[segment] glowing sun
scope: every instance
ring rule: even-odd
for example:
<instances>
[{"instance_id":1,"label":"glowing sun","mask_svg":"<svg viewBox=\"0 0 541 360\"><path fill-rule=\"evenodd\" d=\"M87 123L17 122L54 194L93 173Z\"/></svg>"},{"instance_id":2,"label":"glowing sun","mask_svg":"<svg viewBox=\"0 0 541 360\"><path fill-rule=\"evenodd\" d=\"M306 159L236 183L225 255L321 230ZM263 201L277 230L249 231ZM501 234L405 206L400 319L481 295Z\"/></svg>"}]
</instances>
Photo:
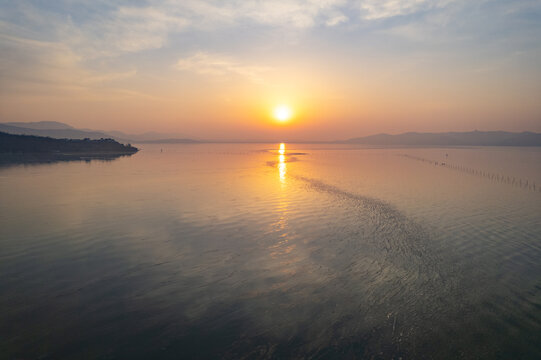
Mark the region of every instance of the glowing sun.
<instances>
[{"instance_id":1,"label":"glowing sun","mask_svg":"<svg viewBox=\"0 0 541 360\"><path fill-rule=\"evenodd\" d=\"M292 118L292 114L293 115L291 108L286 105L280 105L275 108L274 109L273 114L275 119L281 122L285 122Z\"/></svg>"}]
</instances>

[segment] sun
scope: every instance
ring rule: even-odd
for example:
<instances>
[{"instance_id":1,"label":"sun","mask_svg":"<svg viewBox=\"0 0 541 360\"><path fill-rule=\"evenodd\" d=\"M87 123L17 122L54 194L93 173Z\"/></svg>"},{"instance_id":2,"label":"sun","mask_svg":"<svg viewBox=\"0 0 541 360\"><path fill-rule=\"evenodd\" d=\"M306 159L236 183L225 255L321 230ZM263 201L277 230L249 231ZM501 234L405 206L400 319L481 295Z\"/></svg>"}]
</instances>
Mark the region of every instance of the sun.
<instances>
[{"instance_id":1,"label":"sun","mask_svg":"<svg viewBox=\"0 0 541 360\"><path fill-rule=\"evenodd\" d=\"M273 113L275 119L281 122L285 122L291 119L293 113L290 107L286 105L280 105L276 107L275 106Z\"/></svg>"}]
</instances>

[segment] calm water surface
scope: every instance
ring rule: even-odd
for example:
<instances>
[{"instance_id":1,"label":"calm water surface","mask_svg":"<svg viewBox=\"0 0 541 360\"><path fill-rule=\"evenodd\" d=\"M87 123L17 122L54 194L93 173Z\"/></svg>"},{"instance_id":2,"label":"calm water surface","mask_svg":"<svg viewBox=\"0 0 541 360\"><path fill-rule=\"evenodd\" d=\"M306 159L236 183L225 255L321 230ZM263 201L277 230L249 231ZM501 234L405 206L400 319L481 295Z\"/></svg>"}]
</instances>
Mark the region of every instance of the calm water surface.
<instances>
[{"instance_id":1,"label":"calm water surface","mask_svg":"<svg viewBox=\"0 0 541 360\"><path fill-rule=\"evenodd\" d=\"M0 358L5 359L207 359L280 358L541 359L541 148L423 148L382 149L332 145L214 144L210 145L145 145L136 155L111 161L74 162L0 167Z\"/></svg>"}]
</instances>

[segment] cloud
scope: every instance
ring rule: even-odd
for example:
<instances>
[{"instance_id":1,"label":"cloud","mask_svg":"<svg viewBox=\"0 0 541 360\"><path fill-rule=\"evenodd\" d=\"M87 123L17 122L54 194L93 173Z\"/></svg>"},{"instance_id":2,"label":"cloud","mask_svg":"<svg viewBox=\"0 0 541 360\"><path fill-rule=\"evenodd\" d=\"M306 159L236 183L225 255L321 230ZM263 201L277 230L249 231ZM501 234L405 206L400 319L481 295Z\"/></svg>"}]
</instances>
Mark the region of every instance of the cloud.
<instances>
[{"instance_id":1,"label":"cloud","mask_svg":"<svg viewBox=\"0 0 541 360\"><path fill-rule=\"evenodd\" d=\"M348 21L350 19L344 15L340 13L328 18L328 20L324 23L328 26L335 26Z\"/></svg>"},{"instance_id":2,"label":"cloud","mask_svg":"<svg viewBox=\"0 0 541 360\"><path fill-rule=\"evenodd\" d=\"M163 10L150 7L146 8L122 7L115 12L113 19L105 24L105 28L101 30L106 34L105 39L113 45L117 50L124 51L133 52L146 49L161 48L164 44L169 32L182 30L189 22L185 19L179 16L173 16L168 14Z\"/></svg>"},{"instance_id":3,"label":"cloud","mask_svg":"<svg viewBox=\"0 0 541 360\"><path fill-rule=\"evenodd\" d=\"M95 58L115 56L125 53L133 53L166 47L171 37L197 31L203 32L216 31L221 29L270 27L294 31L304 31L316 27L334 27L351 21L370 21L443 7L456 0L285 0L264 1L260 0L185 0L181 1L165 0L146 0L143 6L136 6L127 1L119 4L97 1L91 5L83 6L74 6L71 2L65 7L76 10L62 13L62 6L51 7L23 2L17 4L12 12L24 23L22 27L11 22L7 25L14 29L19 28L43 30L38 36L47 36L72 47L74 51L86 58ZM10 17L4 16L7 23Z\"/></svg>"},{"instance_id":4,"label":"cloud","mask_svg":"<svg viewBox=\"0 0 541 360\"><path fill-rule=\"evenodd\" d=\"M242 63L226 56L201 52L199 52L189 57L179 59L175 67L180 70L191 71L195 72L199 74L221 76L229 74L235 74L246 78L256 83L262 83L264 74L272 70L270 67L256 66Z\"/></svg>"},{"instance_id":5,"label":"cloud","mask_svg":"<svg viewBox=\"0 0 541 360\"><path fill-rule=\"evenodd\" d=\"M364 20L374 20L410 14L420 11L431 9L444 7L454 0L363 0L359 3L362 14L361 15Z\"/></svg>"},{"instance_id":6,"label":"cloud","mask_svg":"<svg viewBox=\"0 0 541 360\"><path fill-rule=\"evenodd\" d=\"M176 64L177 69L208 75L221 76L234 74L261 84L272 69L252 64L220 54L235 48L235 54L259 52L261 56L275 56L271 49L283 45L285 36L305 41L306 49L321 41L335 42L337 47L343 46L345 40L354 38L368 47L375 43L380 44L382 35L398 44L405 41L416 42L415 47L400 50L402 56L413 51L434 50L434 44L448 44L455 49L460 45L477 44L484 34L483 47L500 40L502 48L516 48L518 43L531 47L538 43L530 33L538 34L538 22L525 15L539 10L539 3L531 0L504 3L500 2L482 2L486 6L470 5L464 0L184 0L148 0L135 4L129 1L115 2L96 0L90 2L67 0L59 0L55 3L22 1L0 5L0 49L3 55L0 59L1 90L20 80L96 87L98 83L113 82L118 85L124 79L158 71L148 64ZM310 39L312 29L329 32L329 36ZM347 34L330 29L343 26L351 33ZM125 86L133 86L138 81L124 81ZM394 17L402 17L396 21L378 21ZM289 51L291 47L289 43L279 50ZM186 53L193 55L180 59L178 55ZM510 25L516 26L514 33L510 35ZM473 7L479 12L471 16ZM512 15L514 22L507 21ZM499 31L502 36L493 36ZM201 49L193 54L193 49Z\"/></svg>"},{"instance_id":7,"label":"cloud","mask_svg":"<svg viewBox=\"0 0 541 360\"><path fill-rule=\"evenodd\" d=\"M321 25L332 26L345 22L348 18L340 11L340 7L346 4L346 0L278 0L270 1L248 0L219 1L211 0L149 1L145 7L122 6L101 14L82 26L74 23L71 29L67 29L68 33L79 33L85 40L89 40L97 47L101 47L103 51L132 52L163 47L171 34L194 30L205 31L214 31L219 28L240 26L247 23L253 26L266 26L301 30Z\"/></svg>"},{"instance_id":8,"label":"cloud","mask_svg":"<svg viewBox=\"0 0 541 360\"><path fill-rule=\"evenodd\" d=\"M194 30L205 31L213 31L225 27L233 27L248 23L252 26L268 26L301 30L320 25L335 26L347 20L347 17L338 10L339 6L344 4L345 0L278 0L270 1L236 0L227 2L208 0L186 0L181 2L173 1L149 1L146 7L122 6L109 11L105 11L84 24L70 22L62 31L73 44L85 44L94 48L85 50L96 55L104 55L163 48L171 35Z\"/></svg>"},{"instance_id":9,"label":"cloud","mask_svg":"<svg viewBox=\"0 0 541 360\"><path fill-rule=\"evenodd\" d=\"M159 49L165 46L169 34L182 31L189 25L190 21L181 16L170 14L164 9L151 7L120 7L109 13L105 13L87 22L80 24L73 22L70 16L64 24L57 24L57 33L64 43L68 44L76 51L82 54L87 58L95 58L116 56L125 53L133 53L146 50Z\"/></svg>"},{"instance_id":10,"label":"cloud","mask_svg":"<svg viewBox=\"0 0 541 360\"><path fill-rule=\"evenodd\" d=\"M308 28L318 25L322 18L324 22L328 21L329 17L335 17L336 7L345 3L340 0L307 0L295 1L279 0L272 2L244 2L235 15L239 19L245 18L260 24L265 24L275 26L283 26L297 28Z\"/></svg>"},{"instance_id":11,"label":"cloud","mask_svg":"<svg viewBox=\"0 0 541 360\"><path fill-rule=\"evenodd\" d=\"M82 65L83 58L77 54L68 46L62 43L36 40L7 35L0 35L0 50L4 55L0 62L0 75L2 85L0 91L3 95L24 93L34 95L60 96L69 97L85 92L90 92L110 87L110 90L115 90L113 84L135 76L137 71L133 68L126 70L100 69L90 70Z\"/></svg>"}]
</instances>

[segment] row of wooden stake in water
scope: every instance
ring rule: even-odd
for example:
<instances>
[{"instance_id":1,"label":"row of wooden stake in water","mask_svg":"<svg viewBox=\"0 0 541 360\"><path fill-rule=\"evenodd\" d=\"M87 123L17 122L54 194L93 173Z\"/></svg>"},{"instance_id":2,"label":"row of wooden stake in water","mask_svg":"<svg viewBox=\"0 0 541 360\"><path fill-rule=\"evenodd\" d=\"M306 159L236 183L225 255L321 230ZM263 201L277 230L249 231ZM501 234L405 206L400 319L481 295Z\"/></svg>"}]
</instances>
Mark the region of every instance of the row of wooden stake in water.
<instances>
[{"instance_id":1,"label":"row of wooden stake in water","mask_svg":"<svg viewBox=\"0 0 541 360\"><path fill-rule=\"evenodd\" d=\"M497 182L506 184L528 190L533 191L541 192L541 186L536 186L536 183L528 180L528 179L517 178L512 176L508 176L501 174L494 173L461 165L451 164L445 161L436 161L420 157L407 154L401 154L403 157L423 162L437 166L441 166L468 174L485 178Z\"/></svg>"}]
</instances>

